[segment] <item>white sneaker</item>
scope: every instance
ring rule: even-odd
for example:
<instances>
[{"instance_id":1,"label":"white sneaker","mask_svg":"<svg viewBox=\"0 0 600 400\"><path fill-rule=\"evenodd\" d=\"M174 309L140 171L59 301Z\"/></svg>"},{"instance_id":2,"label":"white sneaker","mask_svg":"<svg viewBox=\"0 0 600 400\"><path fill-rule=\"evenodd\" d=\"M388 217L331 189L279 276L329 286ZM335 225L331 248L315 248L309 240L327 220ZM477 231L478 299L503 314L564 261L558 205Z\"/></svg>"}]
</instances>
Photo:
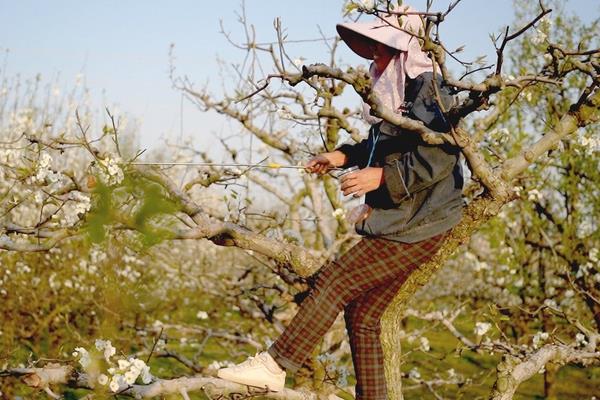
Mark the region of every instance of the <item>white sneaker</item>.
<instances>
[{"instance_id":1,"label":"white sneaker","mask_svg":"<svg viewBox=\"0 0 600 400\"><path fill-rule=\"evenodd\" d=\"M286 374L285 370L281 369L269 353L265 351L266 352L256 353L254 357L249 357L246 361L234 366L226 368L222 368L217 371L217 376L223 379L238 383L267 389L274 392L281 391L284 387Z\"/></svg>"}]
</instances>

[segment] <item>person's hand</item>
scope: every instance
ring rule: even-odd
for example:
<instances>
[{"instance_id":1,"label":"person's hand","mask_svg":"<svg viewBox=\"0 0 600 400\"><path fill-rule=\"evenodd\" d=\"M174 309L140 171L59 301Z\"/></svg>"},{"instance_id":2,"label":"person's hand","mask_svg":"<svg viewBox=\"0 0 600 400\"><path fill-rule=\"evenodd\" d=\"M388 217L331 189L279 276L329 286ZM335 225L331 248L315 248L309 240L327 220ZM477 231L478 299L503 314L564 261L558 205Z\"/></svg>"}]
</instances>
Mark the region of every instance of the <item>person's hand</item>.
<instances>
[{"instance_id":1,"label":"person's hand","mask_svg":"<svg viewBox=\"0 0 600 400\"><path fill-rule=\"evenodd\" d=\"M363 169L343 175L341 179L341 189L344 195L353 194L354 197L359 197L378 188L384 181L383 168L368 167Z\"/></svg>"},{"instance_id":2,"label":"person's hand","mask_svg":"<svg viewBox=\"0 0 600 400\"><path fill-rule=\"evenodd\" d=\"M306 163L305 168L307 170L314 173L323 174L332 168L337 167L344 165L346 158L345 154L339 151L334 151L320 154L314 157Z\"/></svg>"}]
</instances>

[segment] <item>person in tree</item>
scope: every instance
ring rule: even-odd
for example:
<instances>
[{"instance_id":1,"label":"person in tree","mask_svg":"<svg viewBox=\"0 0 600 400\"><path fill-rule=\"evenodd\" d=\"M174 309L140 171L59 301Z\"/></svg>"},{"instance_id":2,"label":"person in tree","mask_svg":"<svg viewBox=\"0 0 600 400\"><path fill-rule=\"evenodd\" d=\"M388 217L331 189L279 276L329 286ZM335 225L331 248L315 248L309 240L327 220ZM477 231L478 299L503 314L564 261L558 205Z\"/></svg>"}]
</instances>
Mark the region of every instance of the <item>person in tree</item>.
<instances>
[{"instance_id":1,"label":"person in tree","mask_svg":"<svg viewBox=\"0 0 600 400\"><path fill-rule=\"evenodd\" d=\"M355 373L357 399L384 400L387 396L384 368L384 357L380 341L380 318L388 305L412 272L431 258L441 246L449 231L461 220L463 178L458 147L446 144L429 146L418 134L407 132L372 115L368 104L363 104L363 117L371 126L368 138L357 144L344 144L333 151L317 155L304 166L308 171L322 175L334 167L359 166L358 170L341 176L341 189L345 195L365 196L365 203L355 225L356 232L364 237L339 258L322 267L313 278L308 296L302 302L298 312L282 334L268 349L235 366L220 369L217 376L231 381L278 391L284 389L286 374L297 371L334 322L340 311L344 311ZM434 131L445 132L450 129L442 111L451 108L454 98L439 76L434 77L432 61L421 49L418 39L410 33L423 34L423 23L419 15L386 15L373 21L338 24L336 29L344 42L358 55L373 61L370 67L372 90L388 112L418 120Z\"/></svg>"}]
</instances>

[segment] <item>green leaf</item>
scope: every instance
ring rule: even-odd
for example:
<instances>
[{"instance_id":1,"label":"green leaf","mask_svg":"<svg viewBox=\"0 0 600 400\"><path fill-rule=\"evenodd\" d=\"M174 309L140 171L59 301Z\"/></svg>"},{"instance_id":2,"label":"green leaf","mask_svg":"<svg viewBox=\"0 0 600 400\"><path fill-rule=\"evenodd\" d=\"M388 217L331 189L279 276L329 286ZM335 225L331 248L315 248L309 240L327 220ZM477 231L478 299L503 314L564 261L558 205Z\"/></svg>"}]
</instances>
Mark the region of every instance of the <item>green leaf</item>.
<instances>
[{"instance_id":1,"label":"green leaf","mask_svg":"<svg viewBox=\"0 0 600 400\"><path fill-rule=\"evenodd\" d=\"M89 239L94 243L101 243L105 238L105 226L110 224L113 218L111 214L112 206L112 192L111 188L107 186L97 177L97 185L91 193L91 198L92 206L86 217L86 222L83 229L87 234Z\"/></svg>"}]
</instances>

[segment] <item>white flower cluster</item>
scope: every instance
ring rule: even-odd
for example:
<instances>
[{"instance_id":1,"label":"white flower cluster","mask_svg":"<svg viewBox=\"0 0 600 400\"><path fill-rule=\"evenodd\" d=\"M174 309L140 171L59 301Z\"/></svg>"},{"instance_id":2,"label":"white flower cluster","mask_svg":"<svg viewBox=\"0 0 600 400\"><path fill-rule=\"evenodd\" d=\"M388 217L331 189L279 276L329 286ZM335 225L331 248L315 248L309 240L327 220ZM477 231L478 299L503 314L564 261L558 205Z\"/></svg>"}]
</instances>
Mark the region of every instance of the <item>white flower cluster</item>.
<instances>
[{"instance_id":1,"label":"white flower cluster","mask_svg":"<svg viewBox=\"0 0 600 400\"><path fill-rule=\"evenodd\" d=\"M124 178L124 174L119 164L122 160L118 157L114 158L107 157L107 158L99 160L99 164L103 167L98 169L101 178L103 182L110 186L117 185L121 183Z\"/></svg>"},{"instance_id":2,"label":"white flower cluster","mask_svg":"<svg viewBox=\"0 0 600 400\"><path fill-rule=\"evenodd\" d=\"M208 313L205 311L198 311L198 313L196 315L197 318L203 320L205 320L209 318Z\"/></svg>"},{"instance_id":3,"label":"white flower cluster","mask_svg":"<svg viewBox=\"0 0 600 400\"><path fill-rule=\"evenodd\" d=\"M548 307L550 308L559 309L559 307L555 300L553 299L547 299L549 298L545 299L543 304Z\"/></svg>"},{"instance_id":4,"label":"white flower cluster","mask_svg":"<svg viewBox=\"0 0 600 400\"><path fill-rule=\"evenodd\" d=\"M333 218L342 219L346 217L346 210L342 208L336 208L332 213Z\"/></svg>"},{"instance_id":5,"label":"white flower cluster","mask_svg":"<svg viewBox=\"0 0 600 400\"><path fill-rule=\"evenodd\" d=\"M35 113L34 109L30 108L23 108L15 112L10 113L8 119L9 123L9 130L15 132L20 132L29 131L33 129L34 125L34 119Z\"/></svg>"},{"instance_id":6,"label":"white flower cluster","mask_svg":"<svg viewBox=\"0 0 600 400\"><path fill-rule=\"evenodd\" d=\"M486 334L491 328L491 324L487 322L476 322L474 330L474 333L478 336L482 336Z\"/></svg>"},{"instance_id":7,"label":"white flower cluster","mask_svg":"<svg viewBox=\"0 0 600 400\"><path fill-rule=\"evenodd\" d=\"M306 60L306 58L302 57L301 57L294 59L294 61L293 62L295 66L299 68L303 65Z\"/></svg>"},{"instance_id":8,"label":"white flower cluster","mask_svg":"<svg viewBox=\"0 0 600 400\"><path fill-rule=\"evenodd\" d=\"M112 345L110 340L106 340L98 339L95 342L95 346L97 350L102 351L104 357L107 362L110 362L110 358L116 354L116 348Z\"/></svg>"},{"instance_id":9,"label":"white flower cluster","mask_svg":"<svg viewBox=\"0 0 600 400\"><path fill-rule=\"evenodd\" d=\"M47 179L51 183L58 181L60 177L60 174L55 172L51 169L51 165L53 160L51 155L46 152L42 152L39 157L37 163L35 167L35 173L28 179L28 183L33 184L45 184Z\"/></svg>"},{"instance_id":10,"label":"white flower cluster","mask_svg":"<svg viewBox=\"0 0 600 400\"><path fill-rule=\"evenodd\" d=\"M589 343L588 342L585 335L582 333L577 333L575 339L576 337L576 342L578 346L585 346Z\"/></svg>"},{"instance_id":11,"label":"white flower cluster","mask_svg":"<svg viewBox=\"0 0 600 400\"><path fill-rule=\"evenodd\" d=\"M414 368L409 371L408 376L411 379L415 380L419 380L421 377L421 375L417 368Z\"/></svg>"},{"instance_id":12,"label":"white flower cluster","mask_svg":"<svg viewBox=\"0 0 600 400\"><path fill-rule=\"evenodd\" d=\"M597 264L600 259L599 260L600 250L597 248L592 248L589 252L589 257L592 262Z\"/></svg>"},{"instance_id":13,"label":"white flower cluster","mask_svg":"<svg viewBox=\"0 0 600 400\"><path fill-rule=\"evenodd\" d=\"M99 384L104 385L109 385L111 392L117 392L135 383L139 377L144 384L148 384L152 382L153 378L149 368L144 361L134 357L130 357L126 359L118 359L115 364L112 358L116 353L116 350L109 340L96 339L95 343L95 347L97 351L101 352L103 358L110 367L107 370L108 375L101 373L96 378ZM83 347L76 347L72 355L79 358L80 365L86 370L91 365L93 358L91 354Z\"/></svg>"},{"instance_id":14,"label":"white flower cluster","mask_svg":"<svg viewBox=\"0 0 600 400\"><path fill-rule=\"evenodd\" d=\"M141 272L133 268L129 265L126 265L122 268L117 268L116 270L116 274L121 277L125 278L131 282L135 282L142 276Z\"/></svg>"},{"instance_id":15,"label":"white flower cluster","mask_svg":"<svg viewBox=\"0 0 600 400\"><path fill-rule=\"evenodd\" d=\"M91 358L89 353L85 348L81 347L75 347L73 354L72 352L73 357L79 357L78 361L80 364L84 369L88 368L91 363Z\"/></svg>"},{"instance_id":16,"label":"white flower cluster","mask_svg":"<svg viewBox=\"0 0 600 400\"><path fill-rule=\"evenodd\" d=\"M356 2L355 2L360 8L361 9L367 11L371 11L375 9L376 5L376 1L374 0L360 0Z\"/></svg>"},{"instance_id":17,"label":"white flower cluster","mask_svg":"<svg viewBox=\"0 0 600 400\"><path fill-rule=\"evenodd\" d=\"M431 349L430 346L429 340L425 337L420 337L419 339L420 345L420 349L425 352L427 352Z\"/></svg>"},{"instance_id":18,"label":"white flower cluster","mask_svg":"<svg viewBox=\"0 0 600 400\"><path fill-rule=\"evenodd\" d=\"M537 332L533 337L533 345L535 349L539 348L541 344L546 341L549 337L549 334L546 332Z\"/></svg>"},{"instance_id":19,"label":"white flower cluster","mask_svg":"<svg viewBox=\"0 0 600 400\"><path fill-rule=\"evenodd\" d=\"M337 368L338 374L338 375L336 383L338 387L343 387L341 388L348 386L348 378L350 374L350 372L347 366L341 366Z\"/></svg>"},{"instance_id":20,"label":"white flower cluster","mask_svg":"<svg viewBox=\"0 0 600 400\"><path fill-rule=\"evenodd\" d=\"M594 279L598 282L600 282L599 276L600 274L597 269L600 265L598 262L597 249L591 249L589 256L590 257L589 261L585 263L580 265L575 276L576 278L580 278L585 276L594 275Z\"/></svg>"},{"instance_id":21,"label":"white flower cluster","mask_svg":"<svg viewBox=\"0 0 600 400\"><path fill-rule=\"evenodd\" d=\"M553 21L546 16L541 19L539 24L540 28L536 28L535 35L531 40L532 43L537 46L543 44L547 40L548 36L547 32L549 32L551 25L552 27Z\"/></svg>"},{"instance_id":22,"label":"white flower cluster","mask_svg":"<svg viewBox=\"0 0 600 400\"><path fill-rule=\"evenodd\" d=\"M491 132L490 131L489 137L492 144L496 145L500 145L504 144L508 142L510 138L510 131L506 128L502 128L500 129L496 129Z\"/></svg>"},{"instance_id":23,"label":"white flower cluster","mask_svg":"<svg viewBox=\"0 0 600 400\"><path fill-rule=\"evenodd\" d=\"M153 379L149 368L144 361L133 357L126 359L118 359L118 367L112 367L108 369L108 373L113 376L110 380L109 387L112 392L117 392L130 385L133 385L140 376L142 381L145 385L151 383Z\"/></svg>"},{"instance_id":24,"label":"white flower cluster","mask_svg":"<svg viewBox=\"0 0 600 400\"><path fill-rule=\"evenodd\" d=\"M358 12L356 11L365 12L370 12L374 11L376 7L380 0L350 0L345 2L344 8L347 13Z\"/></svg>"},{"instance_id":25,"label":"white flower cluster","mask_svg":"<svg viewBox=\"0 0 600 400\"><path fill-rule=\"evenodd\" d=\"M60 222L62 226L71 226L78 222L81 215L89 211L91 207L90 197L87 195L77 191L69 192L68 200L62 208L63 217Z\"/></svg>"},{"instance_id":26,"label":"white flower cluster","mask_svg":"<svg viewBox=\"0 0 600 400\"><path fill-rule=\"evenodd\" d=\"M531 41L534 45L538 46L542 44L546 41L547 37L547 34L541 30L540 29L536 29L535 31L535 35L531 40Z\"/></svg>"},{"instance_id":27,"label":"white flower cluster","mask_svg":"<svg viewBox=\"0 0 600 400\"><path fill-rule=\"evenodd\" d=\"M583 148L584 155L589 157L600 151L600 138L596 136L592 136L591 134L587 132L578 137L578 141L579 145Z\"/></svg>"},{"instance_id":28,"label":"white flower cluster","mask_svg":"<svg viewBox=\"0 0 600 400\"><path fill-rule=\"evenodd\" d=\"M528 192L528 200L531 201L535 201L540 202L543 198L543 197L539 190L535 189L533 189Z\"/></svg>"},{"instance_id":29,"label":"white flower cluster","mask_svg":"<svg viewBox=\"0 0 600 400\"><path fill-rule=\"evenodd\" d=\"M9 165L16 165L16 164L21 158L21 153L18 151L14 149L8 149L0 148L0 163L1 163Z\"/></svg>"},{"instance_id":30,"label":"white flower cluster","mask_svg":"<svg viewBox=\"0 0 600 400\"><path fill-rule=\"evenodd\" d=\"M491 269L490 265L487 262L479 260L479 259L474 253L467 251L464 254L465 259L471 263L472 263L473 267L474 270L478 272L478 271L487 270Z\"/></svg>"}]
</instances>

